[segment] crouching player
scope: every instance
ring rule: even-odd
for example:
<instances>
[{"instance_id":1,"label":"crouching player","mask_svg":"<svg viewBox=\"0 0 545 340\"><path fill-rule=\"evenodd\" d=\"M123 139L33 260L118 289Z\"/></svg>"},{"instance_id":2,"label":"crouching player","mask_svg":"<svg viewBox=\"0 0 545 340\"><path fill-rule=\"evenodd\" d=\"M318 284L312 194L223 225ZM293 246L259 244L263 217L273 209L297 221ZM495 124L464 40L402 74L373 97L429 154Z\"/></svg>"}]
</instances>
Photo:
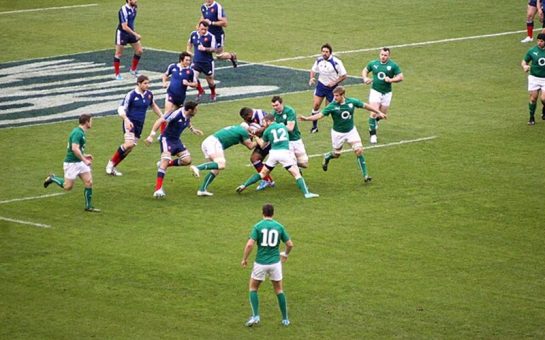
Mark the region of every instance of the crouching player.
<instances>
[{"instance_id":1,"label":"crouching player","mask_svg":"<svg viewBox=\"0 0 545 340\"><path fill-rule=\"evenodd\" d=\"M162 198L166 195L163 189L163 182L166 172L167 167L174 166L186 166L191 164L191 157L189 152L180 139L182 133L187 127L193 134L202 135L202 131L193 127L190 120L196 115L198 103L191 101L187 101L183 107L175 111L167 113L163 116L156 120L152 128L149 136L145 139L145 143L149 145L153 142L156 132L163 123L167 124L159 139L160 143L161 159L158 165L157 175L154 194L152 195L156 198ZM172 156L178 157L173 161Z\"/></svg>"}]
</instances>

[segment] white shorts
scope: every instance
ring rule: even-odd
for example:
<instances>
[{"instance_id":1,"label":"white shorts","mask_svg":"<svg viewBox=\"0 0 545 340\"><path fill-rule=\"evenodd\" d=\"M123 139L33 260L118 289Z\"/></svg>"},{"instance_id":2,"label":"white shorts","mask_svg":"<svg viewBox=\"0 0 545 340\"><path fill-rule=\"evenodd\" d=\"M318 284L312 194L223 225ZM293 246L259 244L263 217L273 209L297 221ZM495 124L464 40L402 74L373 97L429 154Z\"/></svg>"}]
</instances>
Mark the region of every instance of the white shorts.
<instances>
[{"instance_id":1,"label":"white shorts","mask_svg":"<svg viewBox=\"0 0 545 340\"><path fill-rule=\"evenodd\" d=\"M389 107L391 102L392 96L392 92L389 92L385 94L383 94L373 89L370 90L369 99L369 103L372 104L378 103L380 105Z\"/></svg>"},{"instance_id":2,"label":"white shorts","mask_svg":"<svg viewBox=\"0 0 545 340\"><path fill-rule=\"evenodd\" d=\"M201 149L203 153L205 158L212 160L212 157L217 158L219 157L224 158L224 153L223 148L220 142L215 136L212 135L208 137L202 142Z\"/></svg>"},{"instance_id":3,"label":"white shorts","mask_svg":"<svg viewBox=\"0 0 545 340\"><path fill-rule=\"evenodd\" d=\"M83 162L81 161L79 162L64 162L63 164L64 174L64 178L71 180L72 180L76 179L79 175L79 174L91 172L91 168Z\"/></svg>"},{"instance_id":4,"label":"white shorts","mask_svg":"<svg viewBox=\"0 0 545 340\"><path fill-rule=\"evenodd\" d=\"M296 164L295 160L291 151L289 150L270 150L267 161L266 160L265 165L273 169L279 162L283 167L288 168Z\"/></svg>"},{"instance_id":5,"label":"white shorts","mask_svg":"<svg viewBox=\"0 0 545 340\"><path fill-rule=\"evenodd\" d=\"M336 130L331 130L331 135L332 145L333 149L338 150L342 149L344 143L346 142L350 144L353 150L363 147L362 146L361 138L355 126L351 131L345 133L334 131Z\"/></svg>"},{"instance_id":6,"label":"white shorts","mask_svg":"<svg viewBox=\"0 0 545 340\"><path fill-rule=\"evenodd\" d=\"M283 279L281 262L279 262L272 264L265 265L256 263L254 261L253 271L252 269L251 278L259 281L264 281L267 276L269 276L270 280L275 281L280 281Z\"/></svg>"},{"instance_id":7,"label":"white shorts","mask_svg":"<svg viewBox=\"0 0 545 340\"><path fill-rule=\"evenodd\" d=\"M531 75L529 75L528 78L528 91L530 91L545 90L545 78L536 77Z\"/></svg>"},{"instance_id":8,"label":"white shorts","mask_svg":"<svg viewBox=\"0 0 545 340\"><path fill-rule=\"evenodd\" d=\"M293 153L297 161L302 161L304 162L308 161L308 158L305 147L301 138L300 140L293 141L289 141L289 148L292 153Z\"/></svg>"}]
</instances>

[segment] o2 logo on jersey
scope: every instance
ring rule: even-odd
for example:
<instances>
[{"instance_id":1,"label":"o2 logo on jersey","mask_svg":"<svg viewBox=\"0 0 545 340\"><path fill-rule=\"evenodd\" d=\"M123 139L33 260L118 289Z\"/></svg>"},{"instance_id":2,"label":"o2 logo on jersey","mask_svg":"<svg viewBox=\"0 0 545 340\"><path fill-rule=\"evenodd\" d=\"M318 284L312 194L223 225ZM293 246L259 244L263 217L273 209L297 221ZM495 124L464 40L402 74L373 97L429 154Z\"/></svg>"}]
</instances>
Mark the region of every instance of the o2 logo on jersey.
<instances>
[{"instance_id":1,"label":"o2 logo on jersey","mask_svg":"<svg viewBox=\"0 0 545 340\"><path fill-rule=\"evenodd\" d=\"M121 74L124 80L116 80L111 62L111 51L107 50L72 55L5 63L0 65L0 88L2 95L0 110L0 128L53 122L73 119L84 113L91 113L95 116L117 115L117 109L121 101L129 91L135 88L136 78L128 73L132 57L129 53L121 59ZM234 69L229 61L216 60L215 65L215 77L217 85L217 105L222 101L287 94L293 92L308 91L308 72L299 70L266 65L246 65ZM138 68L140 73L150 78L150 88L158 105L163 106L166 89L162 88L161 78L169 65L178 62L179 52L158 51L148 48L140 61ZM189 101L197 95L196 89L188 88L186 96ZM359 78L348 78L344 84L359 84ZM205 95L202 101L202 106L210 103ZM204 87L206 82L202 81Z\"/></svg>"},{"instance_id":2,"label":"o2 logo on jersey","mask_svg":"<svg viewBox=\"0 0 545 340\"><path fill-rule=\"evenodd\" d=\"M377 78L380 80L384 80L386 76L385 72L380 72L378 73L377 74Z\"/></svg>"},{"instance_id":3,"label":"o2 logo on jersey","mask_svg":"<svg viewBox=\"0 0 545 340\"><path fill-rule=\"evenodd\" d=\"M543 58L539 58L538 61L538 65L540 66L544 66L545 64L545 58L541 57Z\"/></svg>"},{"instance_id":4,"label":"o2 logo on jersey","mask_svg":"<svg viewBox=\"0 0 545 340\"><path fill-rule=\"evenodd\" d=\"M350 112L348 111L344 111L342 112L341 113L341 118L345 120L351 119L351 117L352 117Z\"/></svg>"}]
</instances>

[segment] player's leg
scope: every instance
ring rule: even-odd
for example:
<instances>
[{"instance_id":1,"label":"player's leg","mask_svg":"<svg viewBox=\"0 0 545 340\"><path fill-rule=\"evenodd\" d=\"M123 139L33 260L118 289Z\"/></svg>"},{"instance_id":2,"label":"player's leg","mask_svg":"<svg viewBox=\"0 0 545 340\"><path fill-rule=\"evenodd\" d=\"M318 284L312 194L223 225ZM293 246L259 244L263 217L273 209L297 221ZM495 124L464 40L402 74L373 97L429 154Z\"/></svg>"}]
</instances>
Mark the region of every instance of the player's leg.
<instances>
[{"instance_id":1,"label":"player's leg","mask_svg":"<svg viewBox=\"0 0 545 340\"><path fill-rule=\"evenodd\" d=\"M237 57L235 52L226 52L223 47L225 43L225 35L222 33L220 37L216 36L217 45L216 52L216 56L218 59L225 60L230 60L234 68L238 67Z\"/></svg>"},{"instance_id":2,"label":"player's leg","mask_svg":"<svg viewBox=\"0 0 545 340\"><path fill-rule=\"evenodd\" d=\"M92 179L92 175L90 169L91 168L88 168L89 170L85 172L80 173L79 176L84 183L84 189L85 207L85 211L92 212L100 212L100 209L95 208L92 203L93 190L92 186L93 184Z\"/></svg>"},{"instance_id":3,"label":"player's leg","mask_svg":"<svg viewBox=\"0 0 545 340\"><path fill-rule=\"evenodd\" d=\"M540 90L540 98L542 106L542 114L541 116L542 120L545 120L545 93L543 87Z\"/></svg>"},{"instance_id":4,"label":"player's leg","mask_svg":"<svg viewBox=\"0 0 545 340\"><path fill-rule=\"evenodd\" d=\"M308 156L303 142L302 139L300 139L296 141L291 141L289 142L290 146L290 150L292 151L295 158L300 169L301 168L307 168L308 166Z\"/></svg>"},{"instance_id":5,"label":"player's leg","mask_svg":"<svg viewBox=\"0 0 545 340\"><path fill-rule=\"evenodd\" d=\"M324 99L324 97L322 96L318 96L315 91L315 93L313 97L313 105L311 113L311 115L315 115L319 113L320 113L320 107ZM310 131L310 133L314 133L318 132L318 121L313 121L312 123L312 127Z\"/></svg>"},{"instance_id":6,"label":"player's leg","mask_svg":"<svg viewBox=\"0 0 545 340\"><path fill-rule=\"evenodd\" d=\"M192 67L194 71L195 75L195 77L197 80L197 84L196 88L198 92L198 93L195 99L197 102L201 102L200 101L205 92L203 88L199 79L199 75L202 73L203 73L203 69L200 64L196 64L194 63Z\"/></svg>"},{"instance_id":7,"label":"player's leg","mask_svg":"<svg viewBox=\"0 0 545 340\"><path fill-rule=\"evenodd\" d=\"M262 149L258 146L254 149L251 155L250 160L252 164L259 174L263 168L263 161L269 153L270 149L270 144L264 149ZM265 189L268 187L274 187L275 183L270 174L263 178L256 190L260 191Z\"/></svg>"},{"instance_id":8,"label":"player's leg","mask_svg":"<svg viewBox=\"0 0 545 340\"><path fill-rule=\"evenodd\" d=\"M131 66L129 72L133 75L138 77L139 73L137 70L140 59L143 53L143 49L142 45L140 41L135 41L137 42L131 43L134 53L132 59Z\"/></svg>"},{"instance_id":9,"label":"player's leg","mask_svg":"<svg viewBox=\"0 0 545 340\"><path fill-rule=\"evenodd\" d=\"M365 182L371 181L371 177L368 174L365 157L364 156L364 150L359 133L358 133L356 128L354 127L351 131L346 134L346 140L351 146L356 156L358 165L362 173Z\"/></svg>"},{"instance_id":10,"label":"player's leg","mask_svg":"<svg viewBox=\"0 0 545 340\"><path fill-rule=\"evenodd\" d=\"M117 170L116 166L123 161L134 148L140 135L143 126L138 125L134 125L131 130L126 129L125 125L123 125L124 131L124 144L120 145L109 161L106 167L106 174L114 176L122 176L122 173Z\"/></svg>"},{"instance_id":11,"label":"player's leg","mask_svg":"<svg viewBox=\"0 0 545 340\"><path fill-rule=\"evenodd\" d=\"M216 90L216 86L214 78L214 73L212 72L211 74L207 75L206 75L205 79L206 79L211 93L210 94L210 100L212 101L216 101L216 95L217 97Z\"/></svg>"},{"instance_id":12,"label":"player's leg","mask_svg":"<svg viewBox=\"0 0 545 340\"><path fill-rule=\"evenodd\" d=\"M265 164L259 173L253 175L249 178L241 185L237 187L236 192L240 193L246 189L249 186L268 176L274 167L274 164L271 168L268 164ZM269 159L268 163L271 160Z\"/></svg>"},{"instance_id":13,"label":"player's leg","mask_svg":"<svg viewBox=\"0 0 545 340\"><path fill-rule=\"evenodd\" d=\"M528 79L529 102L528 106L529 110L529 118L528 125L534 125L535 123L535 113L537 105L537 98L538 100L540 86L537 78L533 76L529 76Z\"/></svg>"},{"instance_id":14,"label":"player's leg","mask_svg":"<svg viewBox=\"0 0 545 340\"><path fill-rule=\"evenodd\" d=\"M264 278L260 280L254 278L255 268L252 273L252 277L250 278L249 285L249 298L250 304L252 311L252 315L248 321L246 322L246 326L251 327L259 323L260 322L259 303L258 290Z\"/></svg>"},{"instance_id":15,"label":"player's leg","mask_svg":"<svg viewBox=\"0 0 545 340\"><path fill-rule=\"evenodd\" d=\"M122 77L120 73L121 59L124 49L124 44L126 44L127 43L123 41L123 34L121 30L116 30L115 43L115 51L113 61L114 70L115 78L118 80L122 80Z\"/></svg>"},{"instance_id":16,"label":"player's leg","mask_svg":"<svg viewBox=\"0 0 545 340\"><path fill-rule=\"evenodd\" d=\"M65 188L65 184L66 180L64 178L57 176L53 173L50 173L45 179L43 183L44 187L45 188L46 188L52 183L54 183L60 187L66 190ZM70 189L71 187L73 185L70 185Z\"/></svg>"},{"instance_id":17,"label":"player's leg","mask_svg":"<svg viewBox=\"0 0 545 340\"><path fill-rule=\"evenodd\" d=\"M282 324L287 327L290 323L288 316L287 300L284 292L283 291L282 280L273 280L271 276L271 282L273 286L273 288L277 297L279 307L281 312L282 318Z\"/></svg>"},{"instance_id":18,"label":"player's leg","mask_svg":"<svg viewBox=\"0 0 545 340\"><path fill-rule=\"evenodd\" d=\"M322 162L322 167L323 171L327 171L330 160L335 159L340 157L343 145L346 139L345 136L347 134L338 132L331 130L332 151L324 154Z\"/></svg>"},{"instance_id":19,"label":"player's leg","mask_svg":"<svg viewBox=\"0 0 545 340\"><path fill-rule=\"evenodd\" d=\"M529 2L528 0L527 13L526 22L527 36L520 42L524 43L531 42L533 39L534 19L537 12L536 1L534 0L530 0Z\"/></svg>"}]
</instances>

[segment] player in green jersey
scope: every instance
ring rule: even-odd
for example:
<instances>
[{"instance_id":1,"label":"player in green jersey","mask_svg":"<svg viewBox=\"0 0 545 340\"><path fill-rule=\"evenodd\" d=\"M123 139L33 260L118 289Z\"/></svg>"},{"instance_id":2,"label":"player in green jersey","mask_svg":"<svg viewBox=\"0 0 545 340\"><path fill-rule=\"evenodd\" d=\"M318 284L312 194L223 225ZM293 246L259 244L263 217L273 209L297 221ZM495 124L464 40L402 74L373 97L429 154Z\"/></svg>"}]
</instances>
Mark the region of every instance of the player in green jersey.
<instances>
[{"instance_id":1,"label":"player in green jersey","mask_svg":"<svg viewBox=\"0 0 545 340\"><path fill-rule=\"evenodd\" d=\"M46 178L43 184L46 189L51 183L55 183L66 191L70 191L73 187L75 179L78 177L84 182L85 211L90 212L100 212L100 209L94 208L92 204L92 181L91 166L93 159L93 155L84 153L86 141L85 132L92 127L92 117L88 114L82 114L79 118L79 126L73 129L68 137L67 150L66 156L64 160L64 178L59 177L51 174Z\"/></svg>"},{"instance_id":2,"label":"player in green jersey","mask_svg":"<svg viewBox=\"0 0 545 340\"><path fill-rule=\"evenodd\" d=\"M274 212L274 208L272 204L265 204L262 209L263 215L263 219L254 226L244 249L243 256L241 263L242 267L246 269L248 262L248 258L253 249L254 245L257 244L257 253L249 283L249 295L252 311L252 315L245 325L250 327L259 323L260 319L258 291L260 286L267 276L269 276L276 294L282 317L282 325L287 326L291 323L288 318L287 304L285 295L283 291L282 278L282 263L286 262L293 247L293 243L283 225L273 219ZM286 247L284 252L279 252L280 242L284 242Z\"/></svg>"},{"instance_id":3,"label":"player in green jersey","mask_svg":"<svg viewBox=\"0 0 545 340\"><path fill-rule=\"evenodd\" d=\"M545 91L544 93L545 85L545 33L540 33L537 37L537 45L529 49L521 63L524 72L529 72L528 79L529 103L529 113L530 117L527 125L535 125L535 120L534 116L536 110L539 93L541 91L542 113L542 119L545 120Z\"/></svg>"},{"instance_id":4,"label":"player in green jersey","mask_svg":"<svg viewBox=\"0 0 545 340\"><path fill-rule=\"evenodd\" d=\"M302 140L300 131L298 127L296 114L295 110L291 107L283 104L283 99L279 96L273 96L271 101L274 115L275 115L276 122L284 124L288 128L289 134L289 146L297 161L297 165L301 168L308 168L308 158L305 147Z\"/></svg>"},{"instance_id":5,"label":"player in green jersey","mask_svg":"<svg viewBox=\"0 0 545 340\"><path fill-rule=\"evenodd\" d=\"M193 164L190 168L195 177L200 177L200 170L211 170L205 177L197 192L197 196L211 196L214 194L206 190L212 181L219 175L219 171L225 169L226 161L223 151L236 144L242 144L251 150L256 147L257 143L252 140L247 130L242 125L233 125L224 128L216 132L204 140L201 146L204 156L209 161L195 166ZM244 116L242 117L246 122L248 117Z\"/></svg>"},{"instance_id":6,"label":"player in green jersey","mask_svg":"<svg viewBox=\"0 0 545 340\"><path fill-rule=\"evenodd\" d=\"M271 145L268 158L260 172L252 176L235 190L240 193L249 186L267 177L277 164L281 164L296 180L296 184L303 194L305 198L314 198L320 196L310 192L302 176L290 149L288 134L289 135L288 129L284 124L276 122L274 114L267 114L264 118L265 130L261 138L256 136L256 142L263 148L269 143Z\"/></svg>"},{"instance_id":7,"label":"player in green jersey","mask_svg":"<svg viewBox=\"0 0 545 340\"><path fill-rule=\"evenodd\" d=\"M392 97L392 83L397 83L403 81L403 74L397 64L390 59L390 49L385 47L380 50L379 59L373 60L369 62L362 72L362 79L365 84L373 84L369 96L369 104L373 106L378 110L386 114L388 113ZM368 120L369 125L370 143L375 145L378 141L376 132L378 125L379 117L370 116ZM369 78L368 75L371 71L373 78Z\"/></svg>"},{"instance_id":8,"label":"player in green jersey","mask_svg":"<svg viewBox=\"0 0 545 340\"><path fill-rule=\"evenodd\" d=\"M356 108L363 108L371 112L371 115L378 118L386 118L386 114L378 110L372 105L364 103L357 99L345 97L345 90L341 85L333 90L334 100L320 113L309 116L300 116L299 119L303 121L312 121L320 119L331 114L333 121L333 126L331 132L333 151L325 154L322 165L323 170L327 172L329 160L340 157L343 145L346 142L350 144L356 155L358 163L363 175L365 183L371 181L371 177L368 174L365 159L363 153L363 147L360 136L354 124L354 112Z\"/></svg>"}]
</instances>

